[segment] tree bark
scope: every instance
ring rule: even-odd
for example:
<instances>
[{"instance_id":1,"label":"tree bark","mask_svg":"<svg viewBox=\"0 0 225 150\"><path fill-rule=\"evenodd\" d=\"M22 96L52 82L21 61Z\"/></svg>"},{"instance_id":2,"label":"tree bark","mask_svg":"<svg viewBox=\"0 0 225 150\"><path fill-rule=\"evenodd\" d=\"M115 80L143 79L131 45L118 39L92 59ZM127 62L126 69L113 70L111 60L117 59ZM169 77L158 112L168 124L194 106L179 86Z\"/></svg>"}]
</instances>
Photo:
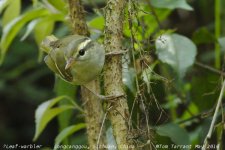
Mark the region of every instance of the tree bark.
<instances>
[{"instance_id":1,"label":"tree bark","mask_svg":"<svg viewBox=\"0 0 225 150\"><path fill-rule=\"evenodd\" d=\"M89 36L90 34L85 20L85 16L84 9L82 5L81 0L68 0L69 4L69 11L70 19L72 27L73 33L76 34L80 35Z\"/></svg>"},{"instance_id":2,"label":"tree bark","mask_svg":"<svg viewBox=\"0 0 225 150\"><path fill-rule=\"evenodd\" d=\"M126 6L126 0L108 0L107 5L105 9L105 37L104 44L106 53L111 53L115 52L122 51L123 29L124 10ZM128 128L128 123L129 113L126 96L122 97L119 97L114 100L115 101L109 104L111 108L109 111L109 118L111 122L115 139L119 150L123 150L132 149L132 142L127 138L129 133ZM125 94L123 89L122 74L122 59L121 55L111 55L106 57L104 72L104 86L106 95L114 95Z\"/></svg>"},{"instance_id":3,"label":"tree bark","mask_svg":"<svg viewBox=\"0 0 225 150\"><path fill-rule=\"evenodd\" d=\"M103 131L101 132L101 127L103 120L104 114L101 103L100 104L101 100L96 97L95 95L85 88L85 87L81 86L81 92L83 103L84 103L85 119L87 126L87 130L88 142L90 149L98 149L97 147L104 145L106 145L106 143L105 138L106 140L104 128L102 129ZM84 9L82 5L81 0L69 0L69 7L71 23L73 29L73 33L76 34L87 36L89 36L90 33L89 33L87 25L85 19ZM86 85L85 86L91 90L96 93L100 93L100 84L98 79L97 79L93 81L92 81ZM100 135L100 139L98 140L100 132L102 135Z\"/></svg>"}]
</instances>

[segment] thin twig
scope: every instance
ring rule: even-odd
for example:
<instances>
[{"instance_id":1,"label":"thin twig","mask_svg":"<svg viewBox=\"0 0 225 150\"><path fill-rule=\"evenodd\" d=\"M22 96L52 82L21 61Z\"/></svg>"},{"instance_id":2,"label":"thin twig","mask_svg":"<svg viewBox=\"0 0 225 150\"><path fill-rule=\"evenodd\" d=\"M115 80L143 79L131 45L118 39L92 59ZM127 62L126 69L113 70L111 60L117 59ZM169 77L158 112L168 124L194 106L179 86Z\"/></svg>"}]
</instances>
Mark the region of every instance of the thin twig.
<instances>
[{"instance_id":1,"label":"thin twig","mask_svg":"<svg viewBox=\"0 0 225 150\"><path fill-rule=\"evenodd\" d=\"M204 64L196 61L195 64L198 66L208 70L215 73L222 75L224 78L225 76L225 72L221 71L210 66Z\"/></svg>"},{"instance_id":2,"label":"thin twig","mask_svg":"<svg viewBox=\"0 0 225 150\"><path fill-rule=\"evenodd\" d=\"M132 28L133 24L132 21L133 17L132 19L131 8L132 10L131 2L132 4L131 0L129 0L128 5L128 12L129 16L128 14L129 27L131 34L131 39L130 37L131 43L131 51L133 62L134 69L137 70L137 66L136 66L134 53L135 49L134 45L135 41L134 34ZM131 122L132 117L133 113L133 109L137 100L139 96L140 91L139 86L138 79L136 75L135 78L135 82L137 90L137 97L134 99L133 104L132 110L131 113L129 120L130 125L131 125ZM129 131L130 129L131 126L129 126Z\"/></svg>"},{"instance_id":3,"label":"thin twig","mask_svg":"<svg viewBox=\"0 0 225 150\"><path fill-rule=\"evenodd\" d=\"M210 128L206 137L204 141L204 143L202 149L202 150L206 150L207 144L208 146L208 141L211 137L213 131L217 116L218 116L219 108L221 105L224 91L225 85L225 81L224 79L222 86L218 100L215 111L213 117L210 127Z\"/></svg>"},{"instance_id":4,"label":"thin twig","mask_svg":"<svg viewBox=\"0 0 225 150\"><path fill-rule=\"evenodd\" d=\"M101 126L99 135L97 141L97 150L99 150L99 145L101 136L104 126L105 121L108 113L111 108L110 106L107 111L106 111L104 116L103 119Z\"/></svg>"},{"instance_id":5,"label":"thin twig","mask_svg":"<svg viewBox=\"0 0 225 150\"><path fill-rule=\"evenodd\" d=\"M150 0L145 0L151 10L154 17L160 29L162 29L162 27L159 19L152 5Z\"/></svg>"}]
</instances>

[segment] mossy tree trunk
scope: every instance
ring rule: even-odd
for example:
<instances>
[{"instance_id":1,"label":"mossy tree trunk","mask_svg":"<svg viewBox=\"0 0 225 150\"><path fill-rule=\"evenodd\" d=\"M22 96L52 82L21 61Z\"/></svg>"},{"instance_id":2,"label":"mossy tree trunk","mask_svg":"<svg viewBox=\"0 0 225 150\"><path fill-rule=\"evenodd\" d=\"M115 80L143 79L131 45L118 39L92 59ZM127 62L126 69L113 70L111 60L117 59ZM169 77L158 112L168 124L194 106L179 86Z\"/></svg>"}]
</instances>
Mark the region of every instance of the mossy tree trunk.
<instances>
[{"instance_id":1,"label":"mossy tree trunk","mask_svg":"<svg viewBox=\"0 0 225 150\"><path fill-rule=\"evenodd\" d=\"M81 89L82 101L83 99L85 114L85 121L86 119L87 128L88 142L90 149L97 149L97 147L102 145L106 145L105 138L104 130L100 132L104 114L102 107L101 102L96 96L84 87L82 85ZM87 25L85 21L85 18L84 9L82 5L81 0L69 0L69 8L71 23L74 35L75 34L83 35L88 37L90 33L89 33ZM95 81L92 81L86 85L85 86L89 88L91 90L96 93L100 93L100 85L98 80L93 80ZM100 133L104 133L100 136L100 138L98 141L99 135Z\"/></svg>"},{"instance_id":2,"label":"mossy tree trunk","mask_svg":"<svg viewBox=\"0 0 225 150\"><path fill-rule=\"evenodd\" d=\"M123 32L123 28L124 12L127 2L126 0L108 0L107 5L105 9L105 37L104 44L106 53L110 53L122 51ZM131 149L132 145L131 141L129 141L128 136L128 132L129 134L128 127L129 113L126 97L119 97L113 100L115 101L108 104L111 108L109 111L109 119L111 122L115 139L119 150ZM106 57L104 72L104 85L106 95L114 95L125 94L123 89L122 74L122 55L111 55Z\"/></svg>"}]
</instances>

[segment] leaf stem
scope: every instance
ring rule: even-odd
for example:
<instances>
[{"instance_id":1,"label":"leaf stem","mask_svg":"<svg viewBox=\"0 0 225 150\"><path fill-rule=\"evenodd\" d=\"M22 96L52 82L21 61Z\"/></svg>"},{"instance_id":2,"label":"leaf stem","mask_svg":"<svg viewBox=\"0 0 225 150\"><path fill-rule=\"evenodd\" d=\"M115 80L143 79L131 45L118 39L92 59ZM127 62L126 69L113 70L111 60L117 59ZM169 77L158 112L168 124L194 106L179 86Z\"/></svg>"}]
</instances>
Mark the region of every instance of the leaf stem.
<instances>
[{"instance_id":1,"label":"leaf stem","mask_svg":"<svg viewBox=\"0 0 225 150\"><path fill-rule=\"evenodd\" d=\"M210 66L204 64L200 62L197 62L196 60L195 65L196 65L203 68L215 73L216 73L223 76L224 78L225 76L225 72L219 70Z\"/></svg>"},{"instance_id":2,"label":"leaf stem","mask_svg":"<svg viewBox=\"0 0 225 150\"><path fill-rule=\"evenodd\" d=\"M220 36L221 24L220 12L221 14L220 4L221 6L221 0L215 0L215 37L217 40ZM221 53L220 49L219 44L217 41L215 44L215 67L219 69L221 67L220 62L221 62L221 58L220 57Z\"/></svg>"}]
</instances>

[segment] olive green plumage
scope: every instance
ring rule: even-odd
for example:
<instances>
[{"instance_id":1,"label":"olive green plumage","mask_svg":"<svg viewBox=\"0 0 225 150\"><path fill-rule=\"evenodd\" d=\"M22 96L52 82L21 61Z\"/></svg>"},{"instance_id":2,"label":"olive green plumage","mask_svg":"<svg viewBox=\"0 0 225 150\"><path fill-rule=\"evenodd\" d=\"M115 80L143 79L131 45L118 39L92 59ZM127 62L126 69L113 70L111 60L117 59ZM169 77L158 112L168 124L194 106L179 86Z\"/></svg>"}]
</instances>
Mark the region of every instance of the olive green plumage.
<instances>
[{"instance_id":1,"label":"olive green plumage","mask_svg":"<svg viewBox=\"0 0 225 150\"><path fill-rule=\"evenodd\" d=\"M100 74L104 64L105 58L105 52L103 46L87 37L76 35L71 35L64 38L58 40L53 36L48 37L42 42L41 47L44 51L48 53L44 60L49 68L63 79L68 82L72 84L78 85L82 85L87 83L96 78Z\"/></svg>"}]
</instances>

